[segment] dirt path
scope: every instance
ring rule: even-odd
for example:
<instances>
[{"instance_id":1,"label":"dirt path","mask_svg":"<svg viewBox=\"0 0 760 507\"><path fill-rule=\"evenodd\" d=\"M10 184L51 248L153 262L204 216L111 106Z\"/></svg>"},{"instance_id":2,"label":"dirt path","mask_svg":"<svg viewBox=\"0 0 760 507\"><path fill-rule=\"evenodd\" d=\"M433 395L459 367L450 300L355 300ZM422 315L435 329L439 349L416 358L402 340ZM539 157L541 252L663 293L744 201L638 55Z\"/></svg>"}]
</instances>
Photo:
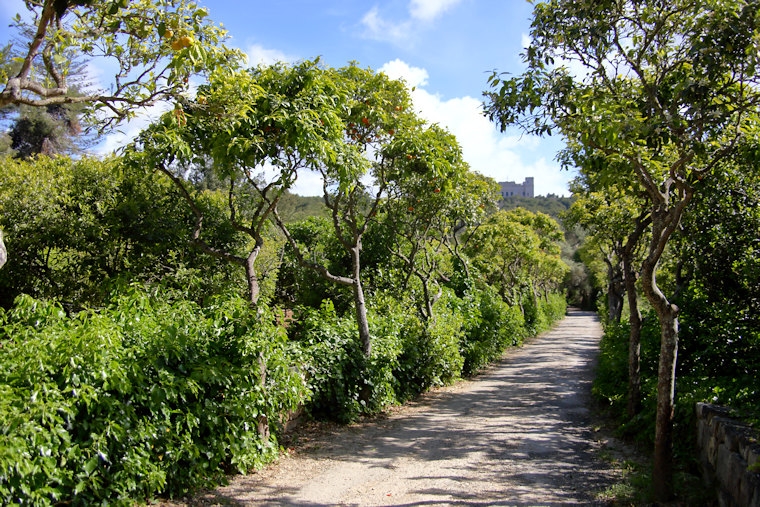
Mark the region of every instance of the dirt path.
<instances>
[{"instance_id":1,"label":"dirt path","mask_svg":"<svg viewBox=\"0 0 760 507\"><path fill-rule=\"evenodd\" d=\"M393 411L386 417L347 427L335 427L312 438L304 431L293 452L270 468L247 476L234 478L231 484L197 499L198 503L261 506L292 505L304 506L441 505L491 506L496 505L580 505L599 504L595 494L616 480L618 474L610 464L599 458L600 436L595 433L588 406L593 370L601 328L593 313L573 311L555 329L508 353L503 361L478 378L424 395L419 401Z\"/></svg>"}]
</instances>

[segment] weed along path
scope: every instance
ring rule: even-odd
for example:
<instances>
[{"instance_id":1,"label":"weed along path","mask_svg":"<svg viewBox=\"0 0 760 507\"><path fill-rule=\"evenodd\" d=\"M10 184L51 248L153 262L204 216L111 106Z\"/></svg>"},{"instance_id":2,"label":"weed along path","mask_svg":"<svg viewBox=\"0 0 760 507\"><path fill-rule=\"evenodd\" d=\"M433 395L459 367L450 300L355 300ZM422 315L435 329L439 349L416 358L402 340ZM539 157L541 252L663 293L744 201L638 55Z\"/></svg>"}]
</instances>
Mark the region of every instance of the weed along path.
<instances>
[{"instance_id":1,"label":"weed along path","mask_svg":"<svg viewBox=\"0 0 760 507\"><path fill-rule=\"evenodd\" d=\"M554 329L507 353L503 360L478 377L427 394L416 401L371 421L346 427L331 426L314 434L302 429L290 455L280 459L277 464L259 472L234 478L230 485L198 497L193 504L276 506L281 505L310 506L460 505L477 506L578 505L605 504L595 495L618 480L618 472L598 455L603 444L594 430L589 405L594 363L602 330L594 314L572 310Z\"/></svg>"}]
</instances>

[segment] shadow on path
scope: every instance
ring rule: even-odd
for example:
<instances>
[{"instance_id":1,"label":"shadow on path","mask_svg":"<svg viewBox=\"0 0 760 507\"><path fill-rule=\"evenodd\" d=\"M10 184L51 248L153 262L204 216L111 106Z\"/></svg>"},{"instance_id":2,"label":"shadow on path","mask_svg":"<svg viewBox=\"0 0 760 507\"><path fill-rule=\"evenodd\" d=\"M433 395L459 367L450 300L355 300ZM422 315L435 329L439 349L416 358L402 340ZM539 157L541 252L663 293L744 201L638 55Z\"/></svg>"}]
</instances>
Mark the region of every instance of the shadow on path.
<instances>
[{"instance_id":1,"label":"shadow on path","mask_svg":"<svg viewBox=\"0 0 760 507\"><path fill-rule=\"evenodd\" d=\"M601 328L594 313L572 311L552 330L530 341L520 349L511 349L503 360L476 378L423 396L420 400L383 419L344 428L311 442L308 448L259 473L233 479L232 485L207 494L198 503L271 506L278 505L320 506L339 505L593 505L596 493L615 481L615 471L598 458L589 409L590 391Z\"/></svg>"}]
</instances>

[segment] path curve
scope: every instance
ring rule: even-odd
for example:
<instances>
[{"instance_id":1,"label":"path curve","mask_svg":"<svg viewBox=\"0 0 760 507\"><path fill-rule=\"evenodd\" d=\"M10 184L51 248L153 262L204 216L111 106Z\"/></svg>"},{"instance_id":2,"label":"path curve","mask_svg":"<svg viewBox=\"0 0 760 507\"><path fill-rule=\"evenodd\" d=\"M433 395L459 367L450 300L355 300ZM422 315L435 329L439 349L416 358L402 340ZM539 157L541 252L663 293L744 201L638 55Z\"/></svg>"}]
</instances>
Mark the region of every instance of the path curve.
<instances>
[{"instance_id":1,"label":"path curve","mask_svg":"<svg viewBox=\"0 0 760 507\"><path fill-rule=\"evenodd\" d=\"M594 495L616 480L617 473L610 464L600 459L589 407L593 367L602 330L594 313L571 310L566 318L548 332L507 353L503 360L475 379L429 393L417 401L369 423L336 428L310 440L306 434L294 452L263 471L234 478L231 484L198 498L197 503L210 504L272 506L288 505L314 507L341 505L357 506L398 505L460 505L475 506L580 505L601 504Z\"/></svg>"}]
</instances>

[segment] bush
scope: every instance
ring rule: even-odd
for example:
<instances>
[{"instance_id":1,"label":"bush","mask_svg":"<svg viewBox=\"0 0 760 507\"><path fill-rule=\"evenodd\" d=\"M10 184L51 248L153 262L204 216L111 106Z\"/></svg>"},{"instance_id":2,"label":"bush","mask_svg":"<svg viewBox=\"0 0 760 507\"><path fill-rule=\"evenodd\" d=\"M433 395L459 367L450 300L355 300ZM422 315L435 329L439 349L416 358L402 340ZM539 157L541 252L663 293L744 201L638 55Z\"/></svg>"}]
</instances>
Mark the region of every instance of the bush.
<instances>
[{"instance_id":1,"label":"bush","mask_svg":"<svg viewBox=\"0 0 760 507\"><path fill-rule=\"evenodd\" d=\"M459 345L462 335L463 317L455 302L457 299L451 290L446 289L442 297L434 306L434 316L427 323L419 318L407 318L402 337L402 351L398 361L397 376L401 398L406 399L416 396L432 387L446 385L461 377L464 360L459 352ZM407 311L408 316L412 312L411 307Z\"/></svg>"},{"instance_id":2,"label":"bush","mask_svg":"<svg viewBox=\"0 0 760 507\"><path fill-rule=\"evenodd\" d=\"M243 472L269 461L276 453L275 438L258 433L259 422L279 420L279 415L296 407L306 394L303 379L288 366L285 335L276 328L266 308L258 316L242 298L220 299L205 310L190 302L166 302L164 292L151 295L134 289L100 312L83 312L69 319L58 305L20 297L12 311L2 315L0 359L0 414L2 438L0 445L0 497L4 503L46 504L70 500L82 504L108 501L127 504L159 494L183 495L197 488L215 486L229 470ZM266 364L266 379L261 376L260 360Z\"/></svg>"},{"instance_id":3,"label":"bush","mask_svg":"<svg viewBox=\"0 0 760 507\"><path fill-rule=\"evenodd\" d=\"M308 384L311 394L307 409L313 417L334 419L340 422L351 422L361 413L360 393L365 386L362 380L364 362L355 322L352 318L338 317L331 300L324 300L320 309L299 307L295 312L296 325L293 329L292 338L299 344L303 351Z\"/></svg>"},{"instance_id":4,"label":"bush","mask_svg":"<svg viewBox=\"0 0 760 507\"><path fill-rule=\"evenodd\" d=\"M461 354L464 358L463 374L468 376L476 373L486 365L500 358L507 347L520 345L525 337L525 324L523 316L518 307L511 307L504 302L492 287L486 286L480 291L468 293L461 301L460 311L465 315L464 330L464 335L460 345Z\"/></svg>"}]
</instances>

